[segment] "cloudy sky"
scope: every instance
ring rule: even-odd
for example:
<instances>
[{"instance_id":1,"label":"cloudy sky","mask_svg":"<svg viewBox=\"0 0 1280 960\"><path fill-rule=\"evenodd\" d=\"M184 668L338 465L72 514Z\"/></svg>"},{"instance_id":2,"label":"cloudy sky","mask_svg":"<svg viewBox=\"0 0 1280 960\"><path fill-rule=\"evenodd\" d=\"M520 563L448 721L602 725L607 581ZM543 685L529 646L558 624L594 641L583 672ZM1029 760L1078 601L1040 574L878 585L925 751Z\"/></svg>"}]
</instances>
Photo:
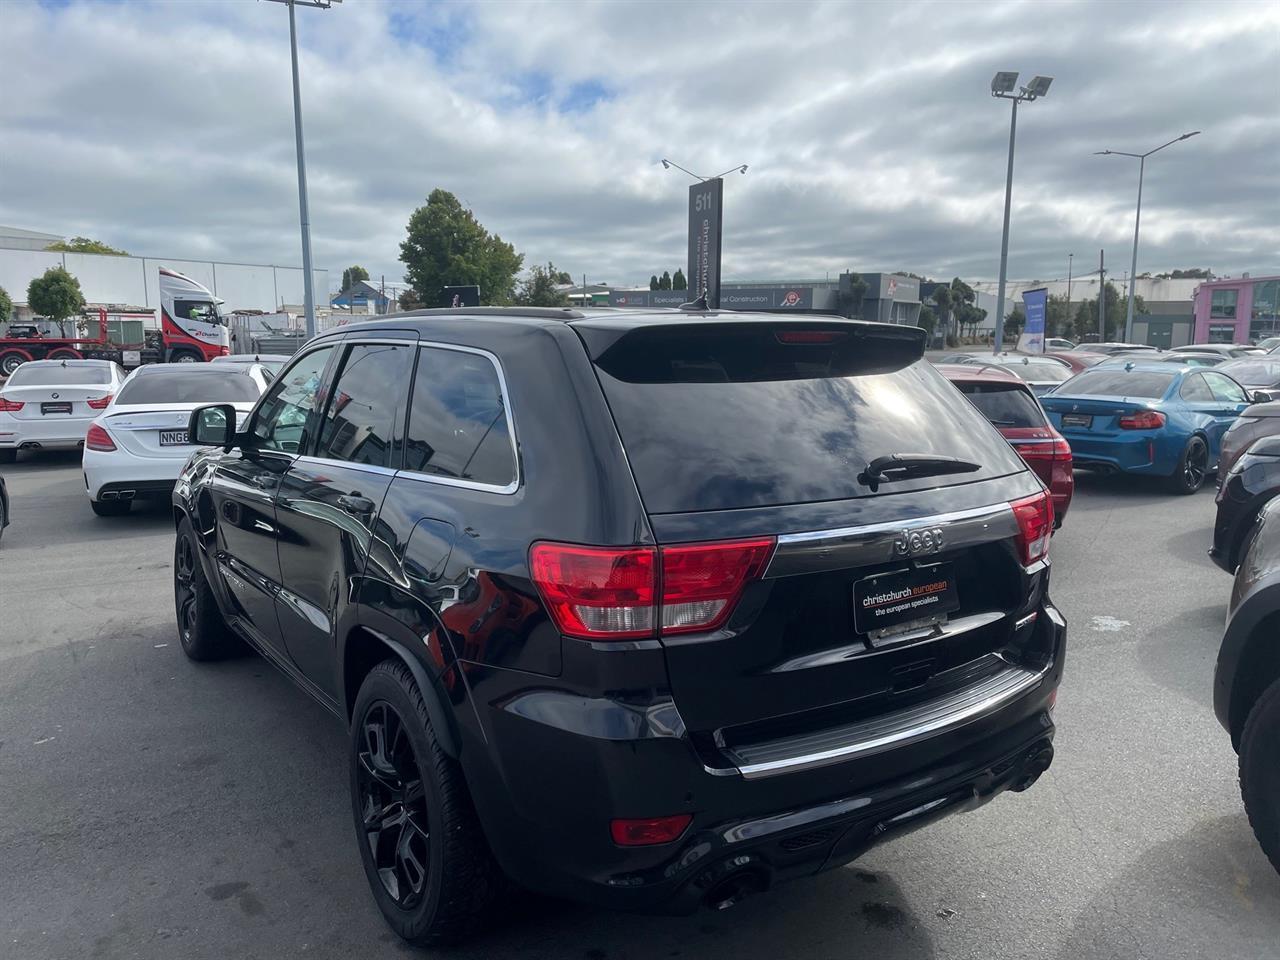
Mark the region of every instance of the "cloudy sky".
<instances>
[{"instance_id":1,"label":"cloudy sky","mask_svg":"<svg viewBox=\"0 0 1280 960\"><path fill-rule=\"evenodd\" d=\"M350 262L400 280L399 245L408 216L435 186L451 190L533 263L550 259L576 276L623 285L684 264L686 177L659 165L664 155L704 175L746 162L751 170L727 180L724 269L727 279L802 278L853 268L987 279L997 275L1009 107L987 95L990 76L1001 68L1054 76L1050 96L1020 110L1009 276L1031 280L1065 276L1068 255L1128 266L1138 162L1092 154L1104 148L1140 152L1193 129L1204 133L1153 157L1146 174L1140 271L1208 265L1220 273L1280 272L1280 3L1271 2L783 2L346 2L330 10L298 9L315 262L330 269L331 286ZM139 2L0 0L4 63L0 92L0 224L68 235L87 234L139 254L293 264L300 262L286 9L261 0Z\"/></svg>"}]
</instances>

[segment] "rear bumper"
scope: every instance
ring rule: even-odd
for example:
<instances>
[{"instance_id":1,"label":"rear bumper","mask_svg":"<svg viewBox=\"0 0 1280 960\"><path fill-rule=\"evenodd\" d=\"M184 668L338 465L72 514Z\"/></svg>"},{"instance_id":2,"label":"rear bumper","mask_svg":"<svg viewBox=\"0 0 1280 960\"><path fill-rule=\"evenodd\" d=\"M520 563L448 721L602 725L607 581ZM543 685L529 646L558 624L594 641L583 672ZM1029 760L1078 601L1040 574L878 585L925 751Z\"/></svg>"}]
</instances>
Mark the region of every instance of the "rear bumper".
<instances>
[{"instance_id":1,"label":"rear bumper","mask_svg":"<svg viewBox=\"0 0 1280 960\"><path fill-rule=\"evenodd\" d=\"M0 414L0 449L17 449L26 446L55 449L72 449L84 442L86 433L94 418L90 417L53 417L37 419L22 419Z\"/></svg>"},{"instance_id":2,"label":"rear bumper","mask_svg":"<svg viewBox=\"0 0 1280 960\"><path fill-rule=\"evenodd\" d=\"M83 457L83 470L87 493L91 500L100 500L102 492L119 491L133 489L138 496L166 494L171 491L186 462L178 459L153 459L139 458L95 451L86 448Z\"/></svg>"},{"instance_id":3,"label":"rear bumper","mask_svg":"<svg viewBox=\"0 0 1280 960\"><path fill-rule=\"evenodd\" d=\"M461 751L463 765L491 846L504 869L519 883L545 892L614 908L679 913L845 864L879 842L953 813L976 808L1006 790L1028 788L1052 760L1052 701L1062 673L1066 624L1047 601L1038 620L1053 639L1054 659L1038 682L991 710L929 736L869 755L754 779L733 771L709 769L674 715L639 709L636 731L624 738L602 724L592 735L560 725L553 710L538 719L503 702L474 702L489 743ZM694 820L679 841L659 846L618 847L610 840L610 819L690 813Z\"/></svg>"},{"instance_id":4,"label":"rear bumper","mask_svg":"<svg viewBox=\"0 0 1280 960\"><path fill-rule=\"evenodd\" d=\"M1147 431L1127 431L1103 437L1087 433L1062 431L1072 449L1074 466L1078 468L1164 476L1172 475L1182 451L1182 445L1163 435Z\"/></svg>"}]
</instances>

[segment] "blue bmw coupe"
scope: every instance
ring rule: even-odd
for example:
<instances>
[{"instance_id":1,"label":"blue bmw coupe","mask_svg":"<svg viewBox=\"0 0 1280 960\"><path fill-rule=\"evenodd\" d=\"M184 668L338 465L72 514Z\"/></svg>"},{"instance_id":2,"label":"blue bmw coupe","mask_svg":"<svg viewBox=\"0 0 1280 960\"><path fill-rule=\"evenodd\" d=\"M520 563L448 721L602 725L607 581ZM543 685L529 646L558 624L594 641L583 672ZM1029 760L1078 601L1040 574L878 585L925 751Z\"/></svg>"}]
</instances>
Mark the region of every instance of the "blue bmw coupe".
<instances>
[{"instance_id":1,"label":"blue bmw coupe","mask_svg":"<svg viewBox=\"0 0 1280 960\"><path fill-rule=\"evenodd\" d=\"M1079 374L1040 400L1052 423L1071 445L1076 467L1166 477L1173 492L1188 494L1196 492L1218 465L1222 437L1233 421L1252 402L1249 392L1232 378L1216 370L1135 359L1122 365L1094 367Z\"/></svg>"}]
</instances>

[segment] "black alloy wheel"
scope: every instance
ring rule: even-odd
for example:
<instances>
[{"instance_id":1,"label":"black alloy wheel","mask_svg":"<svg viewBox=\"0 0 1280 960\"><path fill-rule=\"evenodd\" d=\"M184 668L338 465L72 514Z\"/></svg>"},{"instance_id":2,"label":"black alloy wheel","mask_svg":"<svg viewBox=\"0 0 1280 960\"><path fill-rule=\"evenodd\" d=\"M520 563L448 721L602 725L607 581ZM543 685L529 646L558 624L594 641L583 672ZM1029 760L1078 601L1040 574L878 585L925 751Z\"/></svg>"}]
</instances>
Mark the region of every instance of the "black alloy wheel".
<instances>
[{"instance_id":1,"label":"black alloy wheel","mask_svg":"<svg viewBox=\"0 0 1280 960\"><path fill-rule=\"evenodd\" d=\"M1170 479L1170 484L1174 492L1187 495L1195 493L1202 487L1209 472L1209 454L1207 446L1202 438L1194 435L1188 442L1179 461L1177 468Z\"/></svg>"},{"instance_id":2,"label":"black alloy wheel","mask_svg":"<svg viewBox=\"0 0 1280 960\"><path fill-rule=\"evenodd\" d=\"M360 815L367 845L377 874L386 893L400 909L410 911L420 904L428 885L431 845L427 801L420 764L405 727L405 721L390 703L379 699L367 709L361 721L362 748L358 753L356 773L360 800Z\"/></svg>"},{"instance_id":3,"label":"black alloy wheel","mask_svg":"<svg viewBox=\"0 0 1280 960\"><path fill-rule=\"evenodd\" d=\"M173 566L174 578L175 610L179 639L184 653L192 660L200 661L220 659L241 652L244 647L226 626L200 563L194 531L189 520L184 517L177 528Z\"/></svg>"}]
</instances>

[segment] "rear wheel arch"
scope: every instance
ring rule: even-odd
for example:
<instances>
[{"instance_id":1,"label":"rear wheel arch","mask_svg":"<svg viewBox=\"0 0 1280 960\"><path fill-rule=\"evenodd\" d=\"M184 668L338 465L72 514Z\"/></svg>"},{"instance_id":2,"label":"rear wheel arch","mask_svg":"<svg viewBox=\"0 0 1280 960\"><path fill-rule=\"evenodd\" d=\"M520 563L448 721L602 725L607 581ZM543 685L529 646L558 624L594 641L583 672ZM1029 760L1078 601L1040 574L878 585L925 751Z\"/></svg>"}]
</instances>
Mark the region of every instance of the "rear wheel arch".
<instances>
[{"instance_id":1,"label":"rear wheel arch","mask_svg":"<svg viewBox=\"0 0 1280 960\"><path fill-rule=\"evenodd\" d=\"M401 643L379 632L361 626L355 628L348 636L343 650L342 679L346 717L351 722L353 707L365 678L381 662L392 660L402 663L411 673L419 689L438 743L447 755L454 759L458 758L458 743L451 711L425 666Z\"/></svg>"},{"instance_id":2,"label":"rear wheel arch","mask_svg":"<svg viewBox=\"0 0 1280 960\"><path fill-rule=\"evenodd\" d=\"M1238 748L1241 734L1252 707L1258 699L1280 676L1280 643L1275 639L1280 628L1280 610L1261 618L1250 633L1248 641L1238 657L1231 689L1229 728L1233 744Z\"/></svg>"}]
</instances>

